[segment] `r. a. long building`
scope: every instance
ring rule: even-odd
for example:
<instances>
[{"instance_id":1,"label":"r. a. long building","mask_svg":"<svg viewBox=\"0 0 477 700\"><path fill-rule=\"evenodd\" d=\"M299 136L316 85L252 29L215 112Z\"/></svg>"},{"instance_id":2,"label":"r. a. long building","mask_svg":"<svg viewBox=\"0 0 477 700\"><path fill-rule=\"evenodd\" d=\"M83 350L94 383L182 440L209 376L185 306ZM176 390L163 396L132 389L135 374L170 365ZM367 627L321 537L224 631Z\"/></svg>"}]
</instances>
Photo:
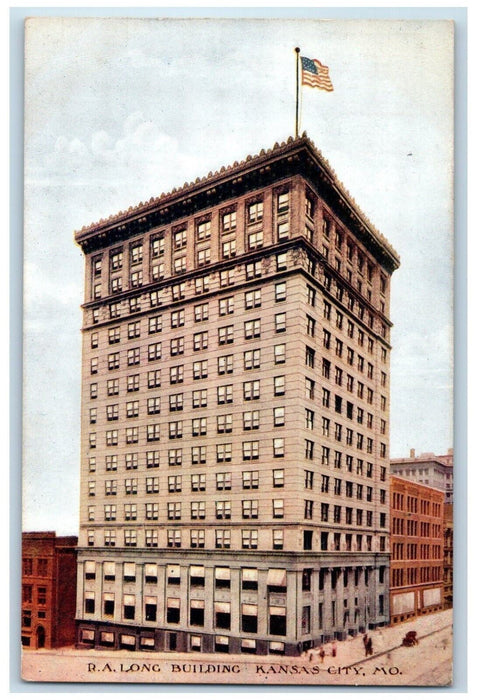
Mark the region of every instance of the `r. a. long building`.
<instances>
[{"instance_id":1,"label":"r. a. long building","mask_svg":"<svg viewBox=\"0 0 477 700\"><path fill-rule=\"evenodd\" d=\"M362 213L305 134L84 229L74 235L86 258L83 314L81 501L77 610L78 644L114 648L294 655L315 643L389 622L389 456L390 276L400 263L397 254Z\"/></svg>"}]
</instances>

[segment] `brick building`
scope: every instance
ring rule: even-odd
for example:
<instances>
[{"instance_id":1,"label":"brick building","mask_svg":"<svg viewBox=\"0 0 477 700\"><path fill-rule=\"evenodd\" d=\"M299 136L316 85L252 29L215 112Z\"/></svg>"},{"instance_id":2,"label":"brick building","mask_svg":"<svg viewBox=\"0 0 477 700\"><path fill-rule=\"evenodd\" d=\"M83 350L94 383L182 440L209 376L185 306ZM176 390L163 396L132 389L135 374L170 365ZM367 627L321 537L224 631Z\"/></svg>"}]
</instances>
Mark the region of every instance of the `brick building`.
<instances>
[{"instance_id":1,"label":"brick building","mask_svg":"<svg viewBox=\"0 0 477 700\"><path fill-rule=\"evenodd\" d=\"M409 457L392 459L390 464L391 468L391 474L444 491L446 503L453 504L453 450L449 449L447 455L436 455L433 453L426 453L416 456L414 449L411 449Z\"/></svg>"},{"instance_id":2,"label":"brick building","mask_svg":"<svg viewBox=\"0 0 477 700\"><path fill-rule=\"evenodd\" d=\"M453 524L453 503L445 503L444 508L444 602L446 607L452 607L453 603L453 533L454 529Z\"/></svg>"},{"instance_id":3,"label":"brick building","mask_svg":"<svg viewBox=\"0 0 477 700\"><path fill-rule=\"evenodd\" d=\"M78 644L103 648L152 649L294 654L315 643L388 622L389 552L389 453L390 278L400 261L390 245L364 216L315 146L304 136L282 144L75 233L85 256L85 294L83 330L81 492L77 606Z\"/></svg>"},{"instance_id":4,"label":"brick building","mask_svg":"<svg viewBox=\"0 0 477 700\"><path fill-rule=\"evenodd\" d=\"M76 572L76 546L79 538L73 536L57 537L54 531L28 532L22 534L22 617L21 634L22 646L33 649L61 647L75 643Z\"/></svg>"},{"instance_id":5,"label":"brick building","mask_svg":"<svg viewBox=\"0 0 477 700\"><path fill-rule=\"evenodd\" d=\"M391 530L391 554L390 605L391 623L398 623L417 616L443 609L444 596L444 492L399 477L391 476L391 506L390 510Z\"/></svg>"}]
</instances>

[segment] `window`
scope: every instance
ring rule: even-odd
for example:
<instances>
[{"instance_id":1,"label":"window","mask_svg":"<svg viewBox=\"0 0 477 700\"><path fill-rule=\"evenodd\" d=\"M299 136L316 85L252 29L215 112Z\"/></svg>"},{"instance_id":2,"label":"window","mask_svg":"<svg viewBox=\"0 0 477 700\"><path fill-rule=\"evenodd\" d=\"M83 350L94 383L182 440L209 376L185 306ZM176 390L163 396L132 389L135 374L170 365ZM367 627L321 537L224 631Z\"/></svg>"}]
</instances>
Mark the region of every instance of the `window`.
<instances>
[{"instance_id":1,"label":"window","mask_svg":"<svg viewBox=\"0 0 477 700\"><path fill-rule=\"evenodd\" d=\"M259 201L248 205L247 210L248 223L254 223L262 220L263 216L263 201Z\"/></svg>"},{"instance_id":2,"label":"window","mask_svg":"<svg viewBox=\"0 0 477 700\"><path fill-rule=\"evenodd\" d=\"M255 320L246 321L244 324L244 333L245 339L259 338L261 331L261 324L260 319L253 319ZM219 344L220 342L220 328L219 330ZM231 342L230 340L226 342Z\"/></svg>"},{"instance_id":3,"label":"window","mask_svg":"<svg viewBox=\"0 0 477 700\"><path fill-rule=\"evenodd\" d=\"M218 329L218 341L219 345L230 344L234 342L234 328L231 324L231 326L222 327Z\"/></svg>"},{"instance_id":4,"label":"window","mask_svg":"<svg viewBox=\"0 0 477 700\"><path fill-rule=\"evenodd\" d=\"M182 309L171 312L171 328L175 328L179 327L184 326L185 322L185 313L184 309Z\"/></svg>"},{"instance_id":5,"label":"window","mask_svg":"<svg viewBox=\"0 0 477 700\"><path fill-rule=\"evenodd\" d=\"M309 378L305 378L305 397L308 399L314 399L315 391L315 381Z\"/></svg>"},{"instance_id":6,"label":"window","mask_svg":"<svg viewBox=\"0 0 477 700\"><path fill-rule=\"evenodd\" d=\"M184 368L183 364L178 366L174 366L170 368L170 383L171 385L184 382Z\"/></svg>"},{"instance_id":7,"label":"window","mask_svg":"<svg viewBox=\"0 0 477 700\"><path fill-rule=\"evenodd\" d=\"M243 471L242 474L242 487L244 490L253 489L258 489L259 485L259 471Z\"/></svg>"},{"instance_id":8,"label":"window","mask_svg":"<svg viewBox=\"0 0 477 700\"><path fill-rule=\"evenodd\" d=\"M313 318L307 315L306 318L306 324L307 334L312 337L316 336L315 335L315 332L316 322Z\"/></svg>"},{"instance_id":9,"label":"window","mask_svg":"<svg viewBox=\"0 0 477 700\"><path fill-rule=\"evenodd\" d=\"M232 428L233 418L231 414L227 414L225 415L221 415L217 416L217 434L228 433L232 433Z\"/></svg>"},{"instance_id":10,"label":"window","mask_svg":"<svg viewBox=\"0 0 477 700\"><path fill-rule=\"evenodd\" d=\"M230 549L230 530L224 530L220 529L215 531L215 547L219 549Z\"/></svg>"},{"instance_id":11,"label":"window","mask_svg":"<svg viewBox=\"0 0 477 700\"><path fill-rule=\"evenodd\" d=\"M246 279L248 280L260 277L262 273L261 260L253 262L246 264Z\"/></svg>"},{"instance_id":12,"label":"window","mask_svg":"<svg viewBox=\"0 0 477 700\"><path fill-rule=\"evenodd\" d=\"M192 396L192 407L195 408L206 407L208 402L207 397L207 390L205 389L193 391ZM181 394L177 397L181 397L180 406L174 409L170 406L170 410L182 410L183 402L183 395ZM232 397L232 387L230 387L230 393ZM169 398L172 399L172 397Z\"/></svg>"},{"instance_id":13,"label":"window","mask_svg":"<svg viewBox=\"0 0 477 700\"><path fill-rule=\"evenodd\" d=\"M194 380L200 379L207 378L208 374L208 363L207 359L202 361L198 361L193 363L193 376Z\"/></svg>"},{"instance_id":14,"label":"window","mask_svg":"<svg viewBox=\"0 0 477 700\"><path fill-rule=\"evenodd\" d=\"M184 337L175 338L171 339L170 344L170 352L171 356L180 355L184 353ZM160 359L160 355L159 357L151 357L148 359ZM157 345L161 344L154 344Z\"/></svg>"},{"instance_id":15,"label":"window","mask_svg":"<svg viewBox=\"0 0 477 700\"><path fill-rule=\"evenodd\" d=\"M305 500L304 505L304 519L312 519L313 517L313 501L309 500Z\"/></svg>"},{"instance_id":16,"label":"window","mask_svg":"<svg viewBox=\"0 0 477 700\"><path fill-rule=\"evenodd\" d=\"M191 474L191 492L203 491L207 490L206 489L206 481L205 474Z\"/></svg>"},{"instance_id":17,"label":"window","mask_svg":"<svg viewBox=\"0 0 477 700\"><path fill-rule=\"evenodd\" d=\"M169 423L169 439L174 439L181 438L183 434L183 421L173 421Z\"/></svg>"},{"instance_id":18,"label":"window","mask_svg":"<svg viewBox=\"0 0 477 700\"><path fill-rule=\"evenodd\" d=\"M220 473L216 474L216 490L218 491L227 490L231 490L231 482L232 476L230 472L225 473Z\"/></svg>"},{"instance_id":19,"label":"window","mask_svg":"<svg viewBox=\"0 0 477 700\"><path fill-rule=\"evenodd\" d=\"M256 308L261 306L261 289L250 291L245 293L245 308L247 309Z\"/></svg>"},{"instance_id":20,"label":"window","mask_svg":"<svg viewBox=\"0 0 477 700\"><path fill-rule=\"evenodd\" d=\"M209 319L209 307L208 303L205 303L194 306L194 318L195 322L201 322Z\"/></svg>"},{"instance_id":21,"label":"window","mask_svg":"<svg viewBox=\"0 0 477 700\"><path fill-rule=\"evenodd\" d=\"M227 443L225 444L220 444L216 445L216 459L217 463L226 462L231 461L232 455L232 443Z\"/></svg>"},{"instance_id":22,"label":"window","mask_svg":"<svg viewBox=\"0 0 477 700\"><path fill-rule=\"evenodd\" d=\"M242 519L254 519L258 518L258 500L242 500Z\"/></svg>"},{"instance_id":23,"label":"window","mask_svg":"<svg viewBox=\"0 0 477 700\"><path fill-rule=\"evenodd\" d=\"M217 404L233 403L233 385L225 385L217 387Z\"/></svg>"},{"instance_id":24,"label":"window","mask_svg":"<svg viewBox=\"0 0 477 700\"><path fill-rule=\"evenodd\" d=\"M259 429L260 419L260 412L257 410L253 411L248 411L243 413L243 430L250 430ZM225 417L230 419L230 430L227 432L231 432L232 416Z\"/></svg>"},{"instance_id":25,"label":"window","mask_svg":"<svg viewBox=\"0 0 477 700\"><path fill-rule=\"evenodd\" d=\"M221 221L221 228L222 232L226 232L230 231L236 227L236 211L227 212L222 214Z\"/></svg>"},{"instance_id":26,"label":"window","mask_svg":"<svg viewBox=\"0 0 477 700\"><path fill-rule=\"evenodd\" d=\"M156 388L161 386L161 371L160 369L158 370L153 370L148 372L148 388Z\"/></svg>"},{"instance_id":27,"label":"window","mask_svg":"<svg viewBox=\"0 0 477 700\"><path fill-rule=\"evenodd\" d=\"M205 221L201 221L196 224L196 237L197 241L201 241L209 239L211 235L211 223L210 219Z\"/></svg>"},{"instance_id":28,"label":"window","mask_svg":"<svg viewBox=\"0 0 477 700\"><path fill-rule=\"evenodd\" d=\"M232 240L222 242L222 258L227 259L236 256L236 243L235 239L230 239Z\"/></svg>"},{"instance_id":29,"label":"window","mask_svg":"<svg viewBox=\"0 0 477 700\"><path fill-rule=\"evenodd\" d=\"M215 506L215 515L216 519L231 519L231 501L216 501Z\"/></svg>"},{"instance_id":30,"label":"window","mask_svg":"<svg viewBox=\"0 0 477 700\"><path fill-rule=\"evenodd\" d=\"M273 409L274 415L274 426L277 427L285 425L285 408L283 407L276 407Z\"/></svg>"},{"instance_id":31,"label":"window","mask_svg":"<svg viewBox=\"0 0 477 700\"><path fill-rule=\"evenodd\" d=\"M242 530L242 549L257 549L258 545L258 530Z\"/></svg>"},{"instance_id":32,"label":"window","mask_svg":"<svg viewBox=\"0 0 477 700\"><path fill-rule=\"evenodd\" d=\"M244 352L244 370L250 370L260 368L260 355L261 357L260 349L252 350Z\"/></svg>"},{"instance_id":33,"label":"window","mask_svg":"<svg viewBox=\"0 0 477 700\"><path fill-rule=\"evenodd\" d=\"M159 493L159 481L158 477L146 477L146 493Z\"/></svg>"},{"instance_id":34,"label":"window","mask_svg":"<svg viewBox=\"0 0 477 700\"><path fill-rule=\"evenodd\" d=\"M307 346L305 352L305 365L311 368L314 368L315 364L315 350Z\"/></svg>"},{"instance_id":35,"label":"window","mask_svg":"<svg viewBox=\"0 0 477 700\"><path fill-rule=\"evenodd\" d=\"M211 251L209 247L197 250L197 266L199 267L204 266L210 263L211 257ZM184 266L185 264L185 258L184 260Z\"/></svg>"},{"instance_id":36,"label":"window","mask_svg":"<svg viewBox=\"0 0 477 700\"><path fill-rule=\"evenodd\" d=\"M243 397L245 401L252 400L256 400L260 398L260 380L253 380L255 381L243 382Z\"/></svg>"},{"instance_id":37,"label":"window","mask_svg":"<svg viewBox=\"0 0 477 700\"><path fill-rule=\"evenodd\" d=\"M285 332L286 330L286 313L277 313L279 314L275 314L275 331L276 333Z\"/></svg>"},{"instance_id":38,"label":"window","mask_svg":"<svg viewBox=\"0 0 477 700\"><path fill-rule=\"evenodd\" d=\"M251 232L248 236L248 249L251 250L257 249L263 246L263 231L258 231L256 232Z\"/></svg>"},{"instance_id":39,"label":"window","mask_svg":"<svg viewBox=\"0 0 477 700\"><path fill-rule=\"evenodd\" d=\"M285 394L285 378L284 376L280 376L278 377L274 377L274 395L276 396L280 396Z\"/></svg>"},{"instance_id":40,"label":"window","mask_svg":"<svg viewBox=\"0 0 477 700\"><path fill-rule=\"evenodd\" d=\"M160 439L160 425L158 424L151 424L146 426L146 430L147 430L146 434L147 440L148 442L157 441Z\"/></svg>"},{"instance_id":41,"label":"window","mask_svg":"<svg viewBox=\"0 0 477 700\"><path fill-rule=\"evenodd\" d=\"M259 441L248 441L242 443L242 456L243 460L254 460L259 458Z\"/></svg>"},{"instance_id":42,"label":"window","mask_svg":"<svg viewBox=\"0 0 477 700\"><path fill-rule=\"evenodd\" d=\"M192 464L206 464L206 446L195 446L191 448L191 460Z\"/></svg>"}]
</instances>

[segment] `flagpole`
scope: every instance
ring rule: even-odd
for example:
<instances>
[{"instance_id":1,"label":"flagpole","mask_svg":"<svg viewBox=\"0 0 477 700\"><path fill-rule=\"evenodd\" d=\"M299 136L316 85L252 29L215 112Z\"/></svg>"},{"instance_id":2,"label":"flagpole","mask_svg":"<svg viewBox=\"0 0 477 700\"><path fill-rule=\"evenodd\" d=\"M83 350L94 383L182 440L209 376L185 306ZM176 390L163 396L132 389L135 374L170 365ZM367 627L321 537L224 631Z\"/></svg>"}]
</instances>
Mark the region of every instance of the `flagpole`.
<instances>
[{"instance_id":1,"label":"flagpole","mask_svg":"<svg viewBox=\"0 0 477 700\"><path fill-rule=\"evenodd\" d=\"M295 124L295 138L298 138L298 130L299 108L299 60L300 48L296 46L295 50L296 54L296 101Z\"/></svg>"}]
</instances>

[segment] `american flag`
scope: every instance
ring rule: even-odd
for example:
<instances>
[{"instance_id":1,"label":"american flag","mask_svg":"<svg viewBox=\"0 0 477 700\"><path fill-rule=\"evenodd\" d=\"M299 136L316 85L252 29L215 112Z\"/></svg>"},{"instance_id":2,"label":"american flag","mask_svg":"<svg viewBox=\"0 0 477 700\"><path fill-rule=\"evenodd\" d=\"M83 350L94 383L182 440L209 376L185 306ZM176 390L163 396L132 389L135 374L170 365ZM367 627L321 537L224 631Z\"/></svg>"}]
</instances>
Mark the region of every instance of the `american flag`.
<instances>
[{"instance_id":1,"label":"american flag","mask_svg":"<svg viewBox=\"0 0 477 700\"><path fill-rule=\"evenodd\" d=\"M302 85L306 85L312 87L316 87L323 90L329 91L333 91L333 87L329 75L329 68L316 59L310 59L305 57L301 57L302 67Z\"/></svg>"}]
</instances>

